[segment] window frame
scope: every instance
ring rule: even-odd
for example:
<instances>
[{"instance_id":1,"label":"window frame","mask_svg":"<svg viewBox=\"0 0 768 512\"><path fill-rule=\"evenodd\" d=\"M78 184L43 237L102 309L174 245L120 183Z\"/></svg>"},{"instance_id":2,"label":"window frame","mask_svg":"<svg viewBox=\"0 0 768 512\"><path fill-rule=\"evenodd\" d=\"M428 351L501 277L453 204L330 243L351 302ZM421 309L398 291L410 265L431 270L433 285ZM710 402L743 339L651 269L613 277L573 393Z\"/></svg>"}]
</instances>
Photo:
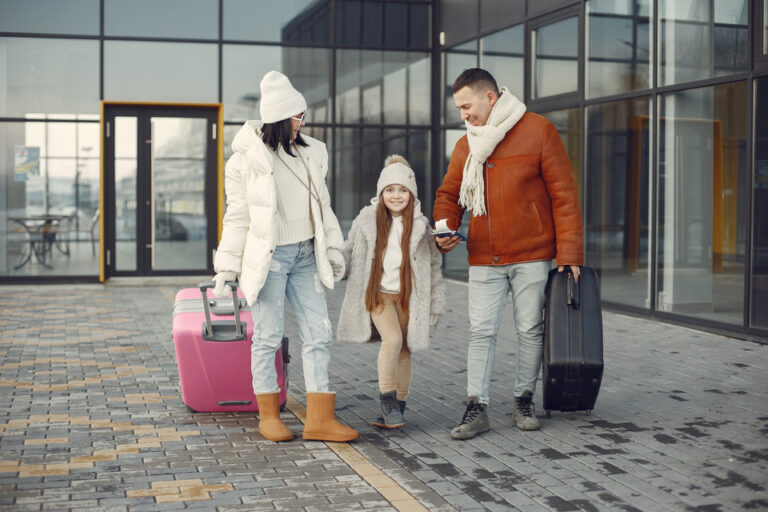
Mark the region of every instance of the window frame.
<instances>
[{"instance_id":1,"label":"window frame","mask_svg":"<svg viewBox=\"0 0 768 512\"><path fill-rule=\"evenodd\" d=\"M526 103L531 111L540 111L559 110L565 108L571 108L584 100L584 39L585 35L584 24L584 3L527 21L525 28L525 50L524 67L528 76L524 84ZM577 22L577 87L575 91L538 98L532 97L535 83L535 56L534 33L541 28L574 17Z\"/></svg>"}]
</instances>

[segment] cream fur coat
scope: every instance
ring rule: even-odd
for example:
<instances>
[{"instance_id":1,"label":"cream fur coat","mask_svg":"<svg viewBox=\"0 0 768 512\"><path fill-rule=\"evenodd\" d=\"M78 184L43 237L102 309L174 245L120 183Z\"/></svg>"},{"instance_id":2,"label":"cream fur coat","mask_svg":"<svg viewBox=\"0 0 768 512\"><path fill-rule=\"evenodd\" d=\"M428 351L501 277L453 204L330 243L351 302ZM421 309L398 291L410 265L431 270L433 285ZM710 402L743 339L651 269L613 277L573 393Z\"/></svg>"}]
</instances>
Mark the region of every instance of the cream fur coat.
<instances>
[{"instance_id":1,"label":"cream fur coat","mask_svg":"<svg viewBox=\"0 0 768 512\"><path fill-rule=\"evenodd\" d=\"M425 350L429 345L431 322L444 312L445 292L441 271L442 257L435 245L429 221L421 212L418 200L415 205L413 225L410 243L410 252L413 277L409 308L409 321L407 329L407 343L411 351ZM372 325L371 317L365 306L365 295L373 262L376 237L376 204L374 199L370 205L363 208L353 223L343 251L348 275L348 282L338 321L337 339L343 342L362 343L379 338Z\"/></svg>"}]
</instances>

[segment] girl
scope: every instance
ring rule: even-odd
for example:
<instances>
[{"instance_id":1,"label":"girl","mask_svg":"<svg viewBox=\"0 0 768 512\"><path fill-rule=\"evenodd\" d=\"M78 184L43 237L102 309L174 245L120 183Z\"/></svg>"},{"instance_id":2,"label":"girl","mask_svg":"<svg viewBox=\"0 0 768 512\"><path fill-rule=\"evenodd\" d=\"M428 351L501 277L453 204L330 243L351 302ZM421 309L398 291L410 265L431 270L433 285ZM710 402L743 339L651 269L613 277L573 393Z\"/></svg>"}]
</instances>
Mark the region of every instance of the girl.
<instances>
[{"instance_id":1,"label":"girl","mask_svg":"<svg viewBox=\"0 0 768 512\"><path fill-rule=\"evenodd\" d=\"M402 156L394 155L387 158L377 183L377 192L370 205L363 208L354 221L343 250L349 279L340 313L337 336L341 341L361 343L380 337L382 342L378 356L379 389L382 415L372 425L384 428L396 428L405 425L404 417L405 403L411 381L411 352L428 348L430 331L443 311L445 299L441 271L441 256L434 243L430 223L421 212L414 172Z\"/></svg>"},{"instance_id":2,"label":"girl","mask_svg":"<svg viewBox=\"0 0 768 512\"><path fill-rule=\"evenodd\" d=\"M275 441L291 440L293 436L279 417L279 391L275 363L275 352L281 346L284 324L284 304L286 295L299 324L306 395L306 421L302 438L330 441L349 441L359 437L358 432L336 421L334 417L335 395L329 391L328 369L332 331L322 284L330 288L344 276L343 238L338 221L331 208L325 178L328 167L326 144L299 133L307 108L305 98L291 84L286 75L270 70L261 81L260 121L248 121L237 133L232 144L233 154L226 165L225 182L227 205L221 238L214 262L216 287L214 292L218 297L227 295L225 283L238 277L254 318L254 331L251 353L253 384L260 415L259 431L265 438Z\"/></svg>"}]
</instances>

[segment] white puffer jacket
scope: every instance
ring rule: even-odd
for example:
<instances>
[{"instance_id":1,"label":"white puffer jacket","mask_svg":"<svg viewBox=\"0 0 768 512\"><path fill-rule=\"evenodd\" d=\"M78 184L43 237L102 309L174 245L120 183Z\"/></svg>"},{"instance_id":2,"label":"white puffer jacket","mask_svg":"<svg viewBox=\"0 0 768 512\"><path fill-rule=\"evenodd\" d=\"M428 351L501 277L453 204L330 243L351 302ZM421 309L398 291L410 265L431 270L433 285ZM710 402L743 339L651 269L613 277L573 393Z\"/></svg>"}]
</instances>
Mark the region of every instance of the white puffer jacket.
<instances>
[{"instance_id":1,"label":"white puffer jacket","mask_svg":"<svg viewBox=\"0 0 768 512\"><path fill-rule=\"evenodd\" d=\"M239 283L249 304L255 303L268 275L273 251L276 247L277 199L273 171L274 154L263 142L260 135L260 129L263 123L259 121L248 121L237 133L232 144L233 154L225 166L225 187L227 206L223 221L223 230L214 261L215 272L231 271L239 275ZM311 173L311 177L320 197L320 205L316 200L311 200L311 214L314 226L314 246L317 267L321 283L332 290L334 284L334 274L330 260L339 265L343 265L343 236L337 219L330 206L330 198L325 179L328 169L328 154L324 143L302 134L308 146L299 148L299 155L305 162Z\"/></svg>"}]
</instances>

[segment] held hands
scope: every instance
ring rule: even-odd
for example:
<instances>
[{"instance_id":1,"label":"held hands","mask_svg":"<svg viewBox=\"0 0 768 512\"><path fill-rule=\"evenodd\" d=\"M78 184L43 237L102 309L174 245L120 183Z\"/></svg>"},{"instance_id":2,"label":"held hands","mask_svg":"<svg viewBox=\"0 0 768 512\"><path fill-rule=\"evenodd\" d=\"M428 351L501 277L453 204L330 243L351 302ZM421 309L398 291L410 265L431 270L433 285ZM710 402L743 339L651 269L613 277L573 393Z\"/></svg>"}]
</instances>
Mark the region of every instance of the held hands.
<instances>
[{"instance_id":1,"label":"held hands","mask_svg":"<svg viewBox=\"0 0 768 512\"><path fill-rule=\"evenodd\" d=\"M580 274L580 267L577 265L570 265L570 268L572 273L574 277L574 281L577 282ZM560 265L562 266L558 266L558 272L563 272L565 267L565 266Z\"/></svg>"},{"instance_id":2,"label":"held hands","mask_svg":"<svg viewBox=\"0 0 768 512\"><path fill-rule=\"evenodd\" d=\"M234 281L237 277L237 273L230 271L223 271L216 274L213 280L215 281L216 285L213 292L215 297L220 298L226 298L231 291L230 287L225 284L228 281Z\"/></svg>"},{"instance_id":3,"label":"held hands","mask_svg":"<svg viewBox=\"0 0 768 512\"><path fill-rule=\"evenodd\" d=\"M333 248L329 248L327 252L328 258L330 263L332 267L333 275L334 282L338 282L345 276L346 268L344 257L341 251L337 249Z\"/></svg>"}]
</instances>

